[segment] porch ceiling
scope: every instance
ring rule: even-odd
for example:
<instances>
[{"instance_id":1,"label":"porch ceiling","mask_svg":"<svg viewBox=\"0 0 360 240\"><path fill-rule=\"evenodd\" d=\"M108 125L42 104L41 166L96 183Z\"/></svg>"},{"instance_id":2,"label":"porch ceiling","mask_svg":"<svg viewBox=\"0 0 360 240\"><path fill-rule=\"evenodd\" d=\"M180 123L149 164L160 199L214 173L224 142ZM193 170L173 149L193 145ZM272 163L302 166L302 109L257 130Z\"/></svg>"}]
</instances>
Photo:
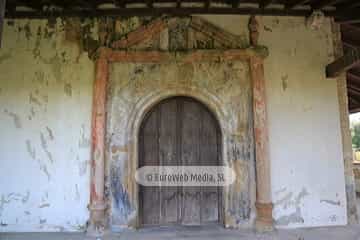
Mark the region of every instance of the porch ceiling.
<instances>
[{"instance_id":1,"label":"porch ceiling","mask_svg":"<svg viewBox=\"0 0 360 240\"><path fill-rule=\"evenodd\" d=\"M360 22L360 15L356 13L360 10L360 2L357 0L6 0L6 16L16 18L27 17L40 18L52 16L91 16L114 15L146 15L169 14L249 14L273 15L307 16L314 10L319 9L323 10L326 15L335 17L338 22ZM112 8L105 8L104 4L112 4Z\"/></svg>"}]
</instances>

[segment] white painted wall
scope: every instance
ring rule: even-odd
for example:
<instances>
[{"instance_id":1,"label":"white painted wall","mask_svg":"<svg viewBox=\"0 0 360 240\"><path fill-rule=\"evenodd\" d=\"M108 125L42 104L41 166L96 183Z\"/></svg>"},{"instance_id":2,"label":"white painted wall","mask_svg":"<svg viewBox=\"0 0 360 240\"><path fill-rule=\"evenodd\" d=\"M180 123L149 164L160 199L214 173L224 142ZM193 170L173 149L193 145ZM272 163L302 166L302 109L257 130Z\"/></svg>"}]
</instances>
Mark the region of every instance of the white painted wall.
<instances>
[{"instance_id":1,"label":"white painted wall","mask_svg":"<svg viewBox=\"0 0 360 240\"><path fill-rule=\"evenodd\" d=\"M339 111L336 84L335 79L326 79L324 66L333 60L333 52L330 25L328 21L320 31L313 31L306 28L303 19L295 19L286 23L281 19L279 24L271 20L267 25L273 32L263 31L263 41L267 40L271 55L265 66L267 79L267 86L270 133L270 150L272 165L272 178L273 198L275 206L274 216L279 226L284 227L336 225L342 225L347 223L345 184ZM286 36L280 41L276 41L278 33Z\"/></svg>"},{"instance_id":2,"label":"white painted wall","mask_svg":"<svg viewBox=\"0 0 360 240\"><path fill-rule=\"evenodd\" d=\"M0 211L1 231L22 231L77 230L83 226L88 217L87 205L89 196L89 146L91 95L93 76L93 64L85 54L80 54L76 44L65 42L62 28L60 23L54 35L48 39L37 38L38 26L44 29L46 21L32 21L30 35L25 30L26 21L21 21L12 26L5 25L3 47L0 51ZM278 227L303 227L346 224L346 207L344 175L336 85L334 80L325 78L324 71L325 67L333 58L333 51L330 28L328 20L319 32L305 28L304 18L282 17L259 17L261 25L260 42L269 47L270 55L265 63L265 69L268 98L270 145L273 199L275 204L274 215ZM248 18L244 16L204 16L210 21L246 39ZM49 133L47 127L52 131L53 140ZM69 84L71 84L71 96L69 96Z\"/></svg>"},{"instance_id":3,"label":"white painted wall","mask_svg":"<svg viewBox=\"0 0 360 240\"><path fill-rule=\"evenodd\" d=\"M316 31L308 29L305 24L305 19L298 17L259 17L260 29L260 44L268 46L270 55L265 62L265 70L270 141L270 151L273 199L275 205L273 213L278 228L308 227L332 225L343 225L347 223L345 184L342 150L340 122L336 83L334 79L325 79L325 66L333 60L333 50L330 23L328 18L321 30ZM208 16L208 20L236 34L246 35L247 25L247 17L235 16Z\"/></svg>"},{"instance_id":4,"label":"white painted wall","mask_svg":"<svg viewBox=\"0 0 360 240\"><path fill-rule=\"evenodd\" d=\"M3 45L0 51L0 220L1 224L0 231L75 231L83 229L88 218L88 211L86 207L89 200L90 119L93 73L93 64L85 54L80 55L76 44L64 42L64 34L60 22L57 26L52 37L44 38L46 26L46 21L32 21L29 29L25 31L27 21L17 21L14 26L5 25ZM37 31L41 31L41 38L38 37Z\"/></svg>"}]
</instances>

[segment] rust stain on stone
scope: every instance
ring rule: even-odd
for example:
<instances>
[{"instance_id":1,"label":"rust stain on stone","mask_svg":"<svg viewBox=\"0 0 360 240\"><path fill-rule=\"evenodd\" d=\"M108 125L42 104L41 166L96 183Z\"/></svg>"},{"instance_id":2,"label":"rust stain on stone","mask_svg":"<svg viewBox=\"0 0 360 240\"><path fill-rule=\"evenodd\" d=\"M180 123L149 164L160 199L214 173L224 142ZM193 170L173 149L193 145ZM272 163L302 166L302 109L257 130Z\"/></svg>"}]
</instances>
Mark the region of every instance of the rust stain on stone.
<instances>
[{"instance_id":1,"label":"rust stain on stone","mask_svg":"<svg viewBox=\"0 0 360 240\"><path fill-rule=\"evenodd\" d=\"M115 154L119 152L128 152L128 147L127 145L123 146L118 146L114 145L111 147L111 151L114 155Z\"/></svg>"}]
</instances>

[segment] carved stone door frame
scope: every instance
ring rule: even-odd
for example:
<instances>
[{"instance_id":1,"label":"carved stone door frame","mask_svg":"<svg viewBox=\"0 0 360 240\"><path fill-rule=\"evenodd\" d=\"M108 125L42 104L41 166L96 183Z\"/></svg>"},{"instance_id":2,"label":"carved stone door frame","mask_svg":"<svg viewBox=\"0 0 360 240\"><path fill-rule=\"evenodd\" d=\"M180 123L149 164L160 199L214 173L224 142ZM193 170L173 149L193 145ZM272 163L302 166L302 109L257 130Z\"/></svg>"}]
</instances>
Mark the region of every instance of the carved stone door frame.
<instances>
[{"instance_id":1,"label":"carved stone door frame","mask_svg":"<svg viewBox=\"0 0 360 240\"><path fill-rule=\"evenodd\" d=\"M93 91L92 124L91 180L90 213L90 222L88 230L88 234L99 234L106 226L106 205L104 192L105 178L105 145L106 123L106 111L107 85L109 77L109 68L112 63L166 63L174 61L186 63L196 62L227 61L248 61L251 75L253 98L254 133L255 143L256 165L256 209L257 213L256 222L256 229L260 231L269 230L273 229L270 165L267 115L263 61L267 54L264 48L252 47L241 49L217 50L193 50L185 52L143 51L132 51L114 50L103 47L98 49L96 62L94 87Z\"/></svg>"}]
</instances>

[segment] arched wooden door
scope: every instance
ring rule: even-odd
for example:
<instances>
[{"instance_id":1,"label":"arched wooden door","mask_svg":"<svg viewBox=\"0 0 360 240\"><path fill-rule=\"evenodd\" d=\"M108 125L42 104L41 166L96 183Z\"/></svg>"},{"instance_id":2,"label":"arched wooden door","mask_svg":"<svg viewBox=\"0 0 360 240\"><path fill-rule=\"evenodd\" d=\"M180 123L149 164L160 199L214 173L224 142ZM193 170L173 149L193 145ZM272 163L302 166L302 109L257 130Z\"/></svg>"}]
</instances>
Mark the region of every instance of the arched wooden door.
<instances>
[{"instance_id":1,"label":"arched wooden door","mask_svg":"<svg viewBox=\"0 0 360 240\"><path fill-rule=\"evenodd\" d=\"M217 121L211 112L201 103L189 97L174 97L165 100L156 105L145 117L142 124L139 137L139 167L159 165L165 166L178 166L182 165L203 166L212 166L221 165L221 157L220 130ZM221 189L218 187L148 187L140 186L140 218L143 226L150 225L201 225L211 223L220 223L222 220L222 212Z\"/></svg>"}]
</instances>

